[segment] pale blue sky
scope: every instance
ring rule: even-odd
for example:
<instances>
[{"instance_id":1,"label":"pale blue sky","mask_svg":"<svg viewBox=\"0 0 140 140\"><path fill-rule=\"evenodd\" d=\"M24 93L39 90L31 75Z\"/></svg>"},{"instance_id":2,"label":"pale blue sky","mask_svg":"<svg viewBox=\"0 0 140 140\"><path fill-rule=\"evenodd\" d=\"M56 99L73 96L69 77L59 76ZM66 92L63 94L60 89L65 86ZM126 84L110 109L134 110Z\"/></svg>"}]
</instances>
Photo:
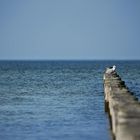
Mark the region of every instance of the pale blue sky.
<instances>
[{"instance_id":1,"label":"pale blue sky","mask_svg":"<svg viewBox=\"0 0 140 140\"><path fill-rule=\"evenodd\" d=\"M140 0L0 0L0 59L94 59L140 59Z\"/></svg>"}]
</instances>

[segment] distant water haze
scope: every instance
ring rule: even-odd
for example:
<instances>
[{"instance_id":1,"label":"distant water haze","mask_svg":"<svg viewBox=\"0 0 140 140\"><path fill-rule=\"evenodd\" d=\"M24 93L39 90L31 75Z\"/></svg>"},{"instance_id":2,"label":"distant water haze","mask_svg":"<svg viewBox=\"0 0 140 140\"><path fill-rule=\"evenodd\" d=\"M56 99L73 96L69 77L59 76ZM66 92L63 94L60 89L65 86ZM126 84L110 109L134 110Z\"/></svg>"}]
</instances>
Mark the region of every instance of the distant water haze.
<instances>
[{"instance_id":1,"label":"distant water haze","mask_svg":"<svg viewBox=\"0 0 140 140\"><path fill-rule=\"evenodd\" d=\"M140 48L140 13L140 0L119 0L115 1L105 0L41 0L1 0L0 3L0 59L43 59L47 60L53 59L57 60L58 59L83 59L128 59L140 59L140 54L139 56Z\"/></svg>"}]
</instances>

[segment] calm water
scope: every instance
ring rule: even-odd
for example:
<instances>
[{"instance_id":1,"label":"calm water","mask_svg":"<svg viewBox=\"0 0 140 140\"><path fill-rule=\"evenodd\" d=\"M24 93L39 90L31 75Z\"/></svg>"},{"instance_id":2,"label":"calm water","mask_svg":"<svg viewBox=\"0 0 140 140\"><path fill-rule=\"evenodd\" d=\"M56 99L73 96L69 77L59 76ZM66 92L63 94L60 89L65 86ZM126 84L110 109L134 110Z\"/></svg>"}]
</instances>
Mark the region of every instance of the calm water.
<instances>
[{"instance_id":1,"label":"calm water","mask_svg":"<svg viewBox=\"0 0 140 140\"><path fill-rule=\"evenodd\" d=\"M135 92L137 97L140 97L140 61L113 61L57 61L28 61L30 62L22 61L1 61L0 64L0 139L5 140L75 140L111 140L111 136L109 126L108 118L104 112L104 101L103 84L102 77L106 66L109 66L114 64L117 65L119 73L126 82L131 90Z\"/></svg>"}]
</instances>

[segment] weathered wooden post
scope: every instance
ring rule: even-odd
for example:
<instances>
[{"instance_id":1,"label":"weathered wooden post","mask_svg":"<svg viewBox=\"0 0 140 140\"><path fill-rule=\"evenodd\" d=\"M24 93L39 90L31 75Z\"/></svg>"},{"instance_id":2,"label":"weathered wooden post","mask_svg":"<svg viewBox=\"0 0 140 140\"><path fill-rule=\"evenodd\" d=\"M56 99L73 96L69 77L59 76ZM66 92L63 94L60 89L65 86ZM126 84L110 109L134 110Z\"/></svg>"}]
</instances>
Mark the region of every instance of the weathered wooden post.
<instances>
[{"instance_id":1,"label":"weathered wooden post","mask_svg":"<svg viewBox=\"0 0 140 140\"><path fill-rule=\"evenodd\" d=\"M116 140L140 140L140 104L133 95L128 89L125 84L125 82L121 80L120 76L116 73L116 71L111 69L107 69L104 74L104 86L105 112L107 112L109 113L112 131L114 135Z\"/></svg>"}]
</instances>

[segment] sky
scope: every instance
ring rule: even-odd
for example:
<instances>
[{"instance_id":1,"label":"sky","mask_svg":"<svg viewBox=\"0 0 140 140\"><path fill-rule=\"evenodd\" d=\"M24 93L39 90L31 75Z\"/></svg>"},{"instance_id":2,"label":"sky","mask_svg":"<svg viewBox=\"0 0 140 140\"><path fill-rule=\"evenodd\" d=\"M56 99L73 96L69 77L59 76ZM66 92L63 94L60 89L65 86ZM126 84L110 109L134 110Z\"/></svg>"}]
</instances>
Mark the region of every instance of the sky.
<instances>
[{"instance_id":1,"label":"sky","mask_svg":"<svg viewBox=\"0 0 140 140\"><path fill-rule=\"evenodd\" d=\"M108 59L112 60L117 59L140 59L140 0L0 0L0 60L6 59L11 60L19 59L36 60L40 59L45 60L87 60L103 60Z\"/></svg>"}]
</instances>

